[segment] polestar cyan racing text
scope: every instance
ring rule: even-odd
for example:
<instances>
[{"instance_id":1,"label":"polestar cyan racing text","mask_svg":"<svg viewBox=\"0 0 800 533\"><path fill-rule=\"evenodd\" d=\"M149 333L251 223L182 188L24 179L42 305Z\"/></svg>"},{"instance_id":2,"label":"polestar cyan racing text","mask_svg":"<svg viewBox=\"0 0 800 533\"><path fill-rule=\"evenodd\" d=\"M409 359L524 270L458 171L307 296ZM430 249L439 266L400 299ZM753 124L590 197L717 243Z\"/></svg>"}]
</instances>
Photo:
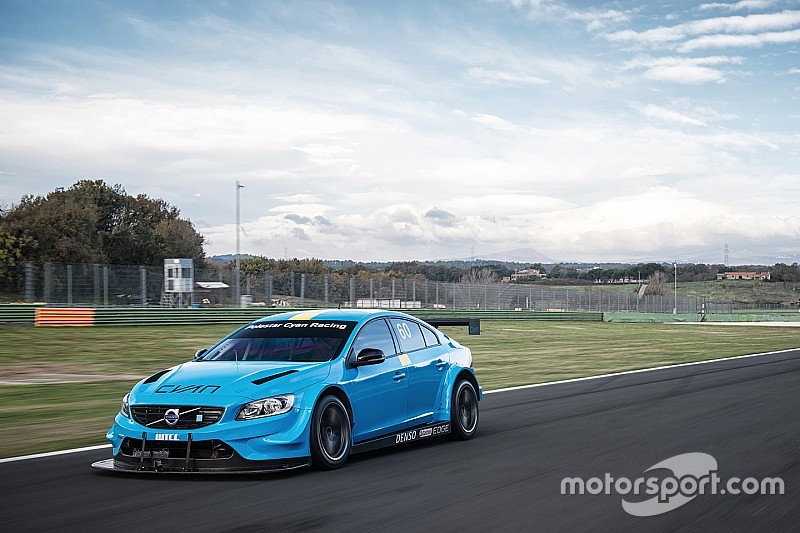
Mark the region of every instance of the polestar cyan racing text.
<instances>
[{"instance_id":1,"label":"polestar cyan racing text","mask_svg":"<svg viewBox=\"0 0 800 533\"><path fill-rule=\"evenodd\" d=\"M113 445L113 458L93 464L98 469L137 472L251 472L288 469L310 465L325 469L340 468L350 453L441 436L451 439L468 440L477 432L481 391L473 370L470 350L419 319L397 312L372 310L326 310L283 313L266 317L240 328L207 350L200 350L192 361L159 372L137 383L122 401L121 409L106 437Z\"/></svg>"}]
</instances>

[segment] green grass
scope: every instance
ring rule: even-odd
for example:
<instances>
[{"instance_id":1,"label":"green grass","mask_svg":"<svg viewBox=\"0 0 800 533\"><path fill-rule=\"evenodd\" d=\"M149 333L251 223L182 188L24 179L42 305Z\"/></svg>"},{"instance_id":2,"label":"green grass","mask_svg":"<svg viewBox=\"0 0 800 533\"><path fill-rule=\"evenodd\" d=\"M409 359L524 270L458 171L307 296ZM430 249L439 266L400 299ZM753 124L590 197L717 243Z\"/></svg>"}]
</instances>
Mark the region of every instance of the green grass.
<instances>
[{"instance_id":1,"label":"green grass","mask_svg":"<svg viewBox=\"0 0 800 533\"><path fill-rule=\"evenodd\" d=\"M55 328L0 328L0 375L7 380L15 371L32 368L42 372L93 375L96 381L81 383L0 385L0 458L101 443L123 396L135 382L136 375L142 377L190 358L198 348L207 347L234 327L221 326L161 327ZM556 323L517 320L513 321L483 321L481 336L467 336L464 328L444 328L451 335L473 350L475 370L485 390L671 364L800 347L800 328L752 327L673 324L633 324L589 322Z\"/></svg>"},{"instance_id":2,"label":"green grass","mask_svg":"<svg viewBox=\"0 0 800 533\"><path fill-rule=\"evenodd\" d=\"M770 303L779 303L798 302L800 298L800 282L772 282L749 280L717 280L712 281L686 282L677 282L677 292L679 297L690 297L708 301L731 302L754 305ZM572 291L597 291L615 292L635 294L638 288L637 284L596 284L584 286L555 286L547 288L560 289L568 289ZM672 296L672 283L668 288L668 295Z\"/></svg>"}]
</instances>

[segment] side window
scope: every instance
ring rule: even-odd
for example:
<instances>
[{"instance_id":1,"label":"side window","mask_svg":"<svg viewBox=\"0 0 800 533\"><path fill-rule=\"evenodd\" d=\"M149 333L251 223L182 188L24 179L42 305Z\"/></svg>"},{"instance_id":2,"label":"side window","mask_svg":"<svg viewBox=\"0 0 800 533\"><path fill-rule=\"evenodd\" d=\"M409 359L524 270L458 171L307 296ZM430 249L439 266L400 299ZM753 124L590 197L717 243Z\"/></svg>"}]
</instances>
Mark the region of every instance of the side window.
<instances>
[{"instance_id":1,"label":"side window","mask_svg":"<svg viewBox=\"0 0 800 533\"><path fill-rule=\"evenodd\" d=\"M435 333L426 327L421 325L421 329L425 342L428 347L438 345L441 343Z\"/></svg>"},{"instance_id":2,"label":"side window","mask_svg":"<svg viewBox=\"0 0 800 533\"><path fill-rule=\"evenodd\" d=\"M408 320L392 318L390 321L399 340L401 348L404 352L408 352L424 348L426 347L425 342L418 324Z\"/></svg>"},{"instance_id":3,"label":"side window","mask_svg":"<svg viewBox=\"0 0 800 533\"><path fill-rule=\"evenodd\" d=\"M368 323L360 330L352 346L353 353L358 354L363 348L373 348L382 350L385 356L389 357L397 353L391 333L384 319L378 319Z\"/></svg>"}]
</instances>

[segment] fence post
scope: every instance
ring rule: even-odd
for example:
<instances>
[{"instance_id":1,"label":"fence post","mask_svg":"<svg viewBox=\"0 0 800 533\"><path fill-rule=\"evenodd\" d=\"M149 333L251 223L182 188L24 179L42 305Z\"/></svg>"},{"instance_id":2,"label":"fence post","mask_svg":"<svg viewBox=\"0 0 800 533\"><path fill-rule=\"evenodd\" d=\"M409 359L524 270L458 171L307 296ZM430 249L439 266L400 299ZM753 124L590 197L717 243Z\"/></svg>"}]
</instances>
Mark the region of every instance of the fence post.
<instances>
[{"instance_id":1,"label":"fence post","mask_svg":"<svg viewBox=\"0 0 800 533\"><path fill-rule=\"evenodd\" d=\"M300 300L300 306L303 307L305 302L305 290L306 274L301 272ZM248 280L249 282L249 277Z\"/></svg>"},{"instance_id":2,"label":"fence post","mask_svg":"<svg viewBox=\"0 0 800 533\"><path fill-rule=\"evenodd\" d=\"M33 264L30 262L24 262L25 282L25 301L29 303L34 301L34 282L33 275L34 277Z\"/></svg>"},{"instance_id":3,"label":"fence post","mask_svg":"<svg viewBox=\"0 0 800 533\"><path fill-rule=\"evenodd\" d=\"M43 294L43 298L45 302L50 303L52 295L51 293L52 285L52 264L48 262L44 266L44 279Z\"/></svg>"},{"instance_id":4,"label":"fence post","mask_svg":"<svg viewBox=\"0 0 800 533\"><path fill-rule=\"evenodd\" d=\"M246 276L246 291L248 295L252 295L251 288L251 273L248 272Z\"/></svg>"},{"instance_id":5,"label":"fence post","mask_svg":"<svg viewBox=\"0 0 800 533\"><path fill-rule=\"evenodd\" d=\"M145 266L139 266L140 274L141 298L141 307L147 307L147 271Z\"/></svg>"},{"instance_id":6,"label":"fence post","mask_svg":"<svg viewBox=\"0 0 800 533\"><path fill-rule=\"evenodd\" d=\"M73 265L69 264L66 266L67 286L67 305L71 307L73 304Z\"/></svg>"},{"instance_id":7,"label":"fence post","mask_svg":"<svg viewBox=\"0 0 800 533\"><path fill-rule=\"evenodd\" d=\"M351 308L355 308L355 276L351 276L350 279L350 306Z\"/></svg>"},{"instance_id":8,"label":"fence post","mask_svg":"<svg viewBox=\"0 0 800 533\"><path fill-rule=\"evenodd\" d=\"M374 281L372 277L370 277L369 280L369 289L370 307L374 307L373 299L374 301Z\"/></svg>"},{"instance_id":9,"label":"fence post","mask_svg":"<svg viewBox=\"0 0 800 533\"><path fill-rule=\"evenodd\" d=\"M394 306L394 301L396 297L396 280L393 278L391 281L391 300L389 308Z\"/></svg>"},{"instance_id":10,"label":"fence post","mask_svg":"<svg viewBox=\"0 0 800 533\"><path fill-rule=\"evenodd\" d=\"M270 274L266 274L265 276L266 302L267 306L272 307L273 283L272 277Z\"/></svg>"},{"instance_id":11,"label":"fence post","mask_svg":"<svg viewBox=\"0 0 800 533\"><path fill-rule=\"evenodd\" d=\"M98 264L92 264L93 276L93 305L96 307L100 304L100 269Z\"/></svg>"},{"instance_id":12,"label":"fence post","mask_svg":"<svg viewBox=\"0 0 800 533\"><path fill-rule=\"evenodd\" d=\"M435 283L435 303L438 308L439 302L439 283L437 280Z\"/></svg>"},{"instance_id":13,"label":"fence post","mask_svg":"<svg viewBox=\"0 0 800 533\"><path fill-rule=\"evenodd\" d=\"M295 283L294 272L290 272L290 296L294 297L295 295Z\"/></svg>"},{"instance_id":14,"label":"fence post","mask_svg":"<svg viewBox=\"0 0 800 533\"><path fill-rule=\"evenodd\" d=\"M104 264L103 269L103 298L104 306L107 307L109 306L109 273L108 266Z\"/></svg>"},{"instance_id":15,"label":"fence post","mask_svg":"<svg viewBox=\"0 0 800 533\"><path fill-rule=\"evenodd\" d=\"M326 273L326 275L324 275L324 302L326 307L328 307L329 303L329 277Z\"/></svg>"}]
</instances>

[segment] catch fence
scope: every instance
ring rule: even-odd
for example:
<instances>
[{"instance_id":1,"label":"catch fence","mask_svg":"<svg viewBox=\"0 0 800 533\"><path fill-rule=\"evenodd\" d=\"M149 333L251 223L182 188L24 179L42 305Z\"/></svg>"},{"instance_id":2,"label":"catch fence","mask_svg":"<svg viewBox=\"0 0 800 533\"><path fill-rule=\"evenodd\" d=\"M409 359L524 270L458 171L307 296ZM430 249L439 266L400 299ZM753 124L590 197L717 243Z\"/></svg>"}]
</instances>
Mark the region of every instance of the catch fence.
<instances>
[{"instance_id":1,"label":"catch fence","mask_svg":"<svg viewBox=\"0 0 800 533\"><path fill-rule=\"evenodd\" d=\"M628 291L608 290L596 285L576 288L548 287L537 285L502 283L473 284L440 282L411 277L399 278L381 274L349 276L341 273L309 274L282 271L240 274L240 289L236 291L235 273L231 268L195 269L195 290L178 298L164 292L164 272L160 267L83 264L26 264L7 270L0 279L0 300L7 302L40 302L49 306L112 308L129 307L173 307L177 302L186 307L241 307L243 299L247 306L306 308L330 307L416 309L438 309L488 311L498 310L666 313L731 313L736 310L731 303L702 302L697 299L664 295L639 295L634 284Z\"/></svg>"}]
</instances>

